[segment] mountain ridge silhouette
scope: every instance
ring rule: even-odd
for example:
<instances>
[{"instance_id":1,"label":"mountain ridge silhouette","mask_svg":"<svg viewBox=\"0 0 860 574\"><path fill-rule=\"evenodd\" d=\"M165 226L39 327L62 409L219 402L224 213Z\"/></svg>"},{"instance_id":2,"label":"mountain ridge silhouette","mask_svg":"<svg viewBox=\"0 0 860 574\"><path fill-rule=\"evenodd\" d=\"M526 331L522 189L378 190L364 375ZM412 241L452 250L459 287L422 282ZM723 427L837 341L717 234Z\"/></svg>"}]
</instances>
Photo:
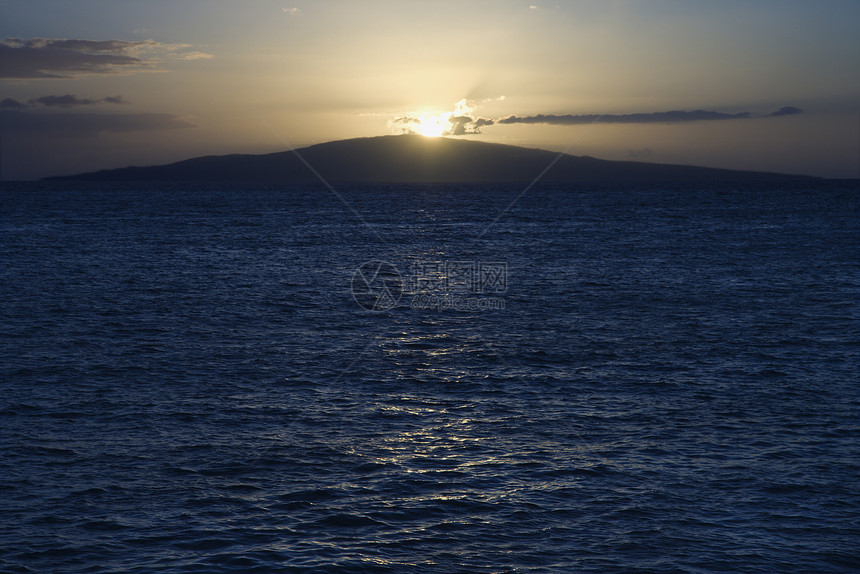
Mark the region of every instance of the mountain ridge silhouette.
<instances>
[{"instance_id":1,"label":"mountain ridge silhouette","mask_svg":"<svg viewBox=\"0 0 860 574\"><path fill-rule=\"evenodd\" d=\"M543 173L539 180L549 183L635 183L774 180L785 179L819 179L810 176L668 164L606 160L510 145L407 134L330 141L295 150L263 154L239 154L202 156L168 164L152 166L132 166L64 176L47 177L44 181L163 181L305 183L318 182L321 177L332 183L528 183Z\"/></svg>"}]
</instances>

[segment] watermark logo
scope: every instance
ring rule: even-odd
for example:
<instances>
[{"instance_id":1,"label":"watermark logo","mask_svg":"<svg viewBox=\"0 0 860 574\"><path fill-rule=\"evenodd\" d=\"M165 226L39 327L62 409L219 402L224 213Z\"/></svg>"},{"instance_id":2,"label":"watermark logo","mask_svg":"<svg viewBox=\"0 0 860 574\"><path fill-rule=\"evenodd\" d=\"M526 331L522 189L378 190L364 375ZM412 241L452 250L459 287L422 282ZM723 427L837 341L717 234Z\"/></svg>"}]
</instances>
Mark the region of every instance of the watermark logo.
<instances>
[{"instance_id":1,"label":"watermark logo","mask_svg":"<svg viewBox=\"0 0 860 574\"><path fill-rule=\"evenodd\" d=\"M459 261L426 261L420 260L415 263L414 288L416 292L472 294L504 294L507 290L507 262Z\"/></svg>"},{"instance_id":2,"label":"watermark logo","mask_svg":"<svg viewBox=\"0 0 860 574\"><path fill-rule=\"evenodd\" d=\"M403 283L399 272L395 266L383 261L373 260L364 263L357 269L353 275L351 286L353 298L363 309L374 311L383 311L394 307L398 304L403 292Z\"/></svg>"},{"instance_id":3,"label":"watermark logo","mask_svg":"<svg viewBox=\"0 0 860 574\"><path fill-rule=\"evenodd\" d=\"M384 311L396 306L406 290L411 297L409 305L412 309L469 311L505 309L505 301L503 297L508 287L508 270L506 262L417 260L412 267L413 273L405 283L395 266L386 262L375 260L362 264L353 275L352 286L353 297L362 308L373 311Z\"/></svg>"}]
</instances>

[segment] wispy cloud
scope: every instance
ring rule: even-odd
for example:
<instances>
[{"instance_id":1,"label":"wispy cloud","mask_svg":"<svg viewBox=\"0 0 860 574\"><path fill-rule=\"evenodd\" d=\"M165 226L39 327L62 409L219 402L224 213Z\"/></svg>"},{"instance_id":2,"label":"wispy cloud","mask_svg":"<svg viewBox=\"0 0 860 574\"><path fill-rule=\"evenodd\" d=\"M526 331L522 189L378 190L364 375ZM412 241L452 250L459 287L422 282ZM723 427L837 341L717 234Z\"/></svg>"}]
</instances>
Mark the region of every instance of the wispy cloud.
<instances>
[{"instance_id":1,"label":"wispy cloud","mask_svg":"<svg viewBox=\"0 0 860 574\"><path fill-rule=\"evenodd\" d=\"M749 119L763 117L776 117L803 113L799 108L787 106L763 116L747 112L734 113L732 114L714 111L701 110L687 111L672 111L648 113L613 114L551 115L540 114L528 116L517 116L513 115L495 120L496 124L541 124L564 125L590 124L596 121L603 123L625 123L629 124L650 123L676 123L702 121L735 120Z\"/></svg>"},{"instance_id":2,"label":"wispy cloud","mask_svg":"<svg viewBox=\"0 0 860 574\"><path fill-rule=\"evenodd\" d=\"M211 59L215 57L211 54L198 51L188 52L177 55L177 59L189 61L187 60Z\"/></svg>"},{"instance_id":3,"label":"wispy cloud","mask_svg":"<svg viewBox=\"0 0 860 574\"><path fill-rule=\"evenodd\" d=\"M29 105L41 105L51 107L69 107L95 105L104 103L117 104L122 104L127 103L121 95L107 97L100 99L79 98L73 94L59 95L50 95L29 99Z\"/></svg>"},{"instance_id":4,"label":"wispy cloud","mask_svg":"<svg viewBox=\"0 0 860 574\"><path fill-rule=\"evenodd\" d=\"M101 104L105 103L110 104L125 104L129 103L121 95L104 97L100 99L80 98L72 94L64 95L50 95L29 99L27 103L21 102L11 98L6 98L0 102L0 109L23 109L36 106L57 107L65 108L79 106L88 106Z\"/></svg>"},{"instance_id":5,"label":"wispy cloud","mask_svg":"<svg viewBox=\"0 0 860 574\"><path fill-rule=\"evenodd\" d=\"M425 133L435 131L434 135L458 136L480 134L485 127L494 125L523 124L574 125L601 123L606 124L639 124L660 123L669 124L708 121L743 120L793 115L803 113L798 107L786 106L767 114L757 114L750 112L728 113L704 110L684 111L680 110L660 112L617 114L568 114L564 115L540 114L525 116L513 115L495 119L473 115L477 107L473 101L463 99L456 103L454 111L435 115L413 114L399 116L389 122L389 126L400 133ZM496 100L504 101L504 95Z\"/></svg>"},{"instance_id":6,"label":"wispy cloud","mask_svg":"<svg viewBox=\"0 0 860 574\"><path fill-rule=\"evenodd\" d=\"M12 98L4 98L0 103L0 109L23 109L28 107L27 103L23 103Z\"/></svg>"},{"instance_id":7,"label":"wispy cloud","mask_svg":"<svg viewBox=\"0 0 860 574\"><path fill-rule=\"evenodd\" d=\"M767 115L767 117L777 117L781 116L798 114L802 113L802 110L798 108L790 106L785 106Z\"/></svg>"},{"instance_id":8,"label":"wispy cloud","mask_svg":"<svg viewBox=\"0 0 860 574\"><path fill-rule=\"evenodd\" d=\"M175 115L158 113L116 114L68 112L64 113L32 113L8 108L0 110L0 123L3 127L4 133L24 133L31 135L70 137L91 137L103 132L124 132L186 128L195 127L193 124Z\"/></svg>"},{"instance_id":9,"label":"wispy cloud","mask_svg":"<svg viewBox=\"0 0 860 574\"><path fill-rule=\"evenodd\" d=\"M40 38L30 39L9 38L0 40L0 78L61 78L91 74L112 74L156 68L159 63L168 57L180 59L194 59L207 58L211 55L195 51L189 52L190 44L171 44L157 42L153 40L135 41L109 40L104 41L73 39L50 39Z\"/></svg>"}]
</instances>

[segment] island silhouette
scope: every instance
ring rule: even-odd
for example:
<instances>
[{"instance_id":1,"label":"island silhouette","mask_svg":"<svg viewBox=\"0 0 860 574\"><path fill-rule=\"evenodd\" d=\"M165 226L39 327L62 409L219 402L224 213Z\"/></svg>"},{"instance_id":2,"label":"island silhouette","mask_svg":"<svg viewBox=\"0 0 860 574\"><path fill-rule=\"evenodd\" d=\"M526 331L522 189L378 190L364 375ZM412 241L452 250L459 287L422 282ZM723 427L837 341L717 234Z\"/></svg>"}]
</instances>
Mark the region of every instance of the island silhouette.
<instances>
[{"instance_id":1,"label":"island silhouette","mask_svg":"<svg viewBox=\"0 0 860 574\"><path fill-rule=\"evenodd\" d=\"M50 181L168 181L213 182L308 183L324 180L333 183L527 183L539 177L541 181L551 183L684 183L720 181L760 181L794 179L818 179L807 176L654 163L603 160L587 156L574 156L545 150L467 140L406 134L331 141L295 150L264 154L238 154L198 157L170 164L142 167L134 166L73 175L44 178Z\"/></svg>"}]
</instances>

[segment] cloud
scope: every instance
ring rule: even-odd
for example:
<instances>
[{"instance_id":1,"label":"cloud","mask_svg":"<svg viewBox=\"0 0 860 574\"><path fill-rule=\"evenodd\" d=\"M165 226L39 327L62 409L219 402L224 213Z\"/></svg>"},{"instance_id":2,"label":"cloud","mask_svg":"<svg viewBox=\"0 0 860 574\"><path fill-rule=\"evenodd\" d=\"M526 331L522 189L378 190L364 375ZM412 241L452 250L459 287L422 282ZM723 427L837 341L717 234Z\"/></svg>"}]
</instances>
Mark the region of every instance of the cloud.
<instances>
[{"instance_id":1,"label":"cloud","mask_svg":"<svg viewBox=\"0 0 860 574\"><path fill-rule=\"evenodd\" d=\"M197 59L211 56L202 52L186 52L190 44L167 44L149 40L131 42L118 40L99 41L72 39L27 39L7 38L0 41L0 78L64 78L89 74L111 74L152 69L167 55L182 59Z\"/></svg>"},{"instance_id":2,"label":"cloud","mask_svg":"<svg viewBox=\"0 0 860 574\"><path fill-rule=\"evenodd\" d=\"M96 100L84 98L80 98L71 94L67 94L62 96L52 95L30 99L29 102L32 105L39 104L50 107L54 106L61 107L67 107L93 105L104 103L108 103L117 104L126 103L123 99L121 95L108 97L102 99Z\"/></svg>"},{"instance_id":3,"label":"cloud","mask_svg":"<svg viewBox=\"0 0 860 574\"><path fill-rule=\"evenodd\" d=\"M24 109L30 107L40 106L51 107L67 107L95 105L104 103L115 104L124 104L128 103L122 95L110 96L100 99L79 98L71 94L64 95L51 95L34 98L29 99L28 104L9 98L4 99L0 104L0 108L5 109Z\"/></svg>"},{"instance_id":4,"label":"cloud","mask_svg":"<svg viewBox=\"0 0 860 574\"><path fill-rule=\"evenodd\" d=\"M447 130L443 131L442 135L454 136L480 134L483 126L492 124L492 120L488 120L483 118L475 118L472 114L477 108L476 104L472 101L464 98L455 103L455 107L454 112L447 117L447 121L450 126Z\"/></svg>"},{"instance_id":5,"label":"cloud","mask_svg":"<svg viewBox=\"0 0 860 574\"><path fill-rule=\"evenodd\" d=\"M474 101L463 98L454 104L454 111L431 115L421 114L400 116L390 121L388 125L399 133L424 133L433 132L433 135L456 136L480 134L482 127L493 124L495 120L478 117L472 115L477 106Z\"/></svg>"},{"instance_id":6,"label":"cloud","mask_svg":"<svg viewBox=\"0 0 860 574\"><path fill-rule=\"evenodd\" d=\"M475 105L473 101L464 98L455 103L454 114L458 116L465 116L472 113L475 109Z\"/></svg>"},{"instance_id":7,"label":"cloud","mask_svg":"<svg viewBox=\"0 0 860 574\"><path fill-rule=\"evenodd\" d=\"M296 16L300 15L302 12L301 8L295 7L283 7L281 8L283 12L284 13L289 16Z\"/></svg>"},{"instance_id":8,"label":"cloud","mask_svg":"<svg viewBox=\"0 0 860 574\"><path fill-rule=\"evenodd\" d=\"M195 51L193 52L188 52L180 54L177 57L178 59L188 61L192 60L207 59L211 59L215 57L211 54L205 53L203 52Z\"/></svg>"},{"instance_id":9,"label":"cloud","mask_svg":"<svg viewBox=\"0 0 860 574\"><path fill-rule=\"evenodd\" d=\"M529 124L574 125L598 123L610 124L683 123L702 121L746 120L749 119L786 116L802 113L799 108L786 106L768 114L754 114L750 112L728 113L707 110L652 112L652 113L559 115L541 114L526 116L513 115L496 119L476 116L472 113L478 108L472 100L462 99L454 104L454 111L433 115L412 115L400 116L389 122L389 126L401 133L426 133L431 132L435 135L454 136L473 135L482 133L482 128L496 124Z\"/></svg>"},{"instance_id":10,"label":"cloud","mask_svg":"<svg viewBox=\"0 0 860 574\"><path fill-rule=\"evenodd\" d=\"M756 115L749 112L743 112L732 114L713 111L700 110L688 111L671 111L651 113L612 114L556 115L548 115L540 114L529 116L510 116L496 120L497 124L537 124L568 125L589 124L597 122L602 123L677 123L701 121L737 120L761 117L773 117L801 113L801 109L790 107L785 107L764 116Z\"/></svg>"},{"instance_id":11,"label":"cloud","mask_svg":"<svg viewBox=\"0 0 860 574\"><path fill-rule=\"evenodd\" d=\"M798 114L802 113L802 110L798 108L790 106L785 106L767 115L767 117L779 117L781 116Z\"/></svg>"},{"instance_id":12,"label":"cloud","mask_svg":"<svg viewBox=\"0 0 860 574\"><path fill-rule=\"evenodd\" d=\"M469 116L451 116L448 121L451 127L442 134L445 135L464 135L474 133L481 133L472 127L473 119Z\"/></svg>"},{"instance_id":13,"label":"cloud","mask_svg":"<svg viewBox=\"0 0 860 574\"><path fill-rule=\"evenodd\" d=\"M0 103L0 109L22 109L28 107L27 104L18 101L11 98L4 98Z\"/></svg>"},{"instance_id":14,"label":"cloud","mask_svg":"<svg viewBox=\"0 0 860 574\"><path fill-rule=\"evenodd\" d=\"M86 105L93 105L100 102L97 100L77 98L75 95L67 94L62 96L52 95L35 98L29 100L29 104L40 104L46 106L51 106L68 107Z\"/></svg>"},{"instance_id":15,"label":"cloud","mask_svg":"<svg viewBox=\"0 0 860 574\"><path fill-rule=\"evenodd\" d=\"M41 113L23 112L16 109L2 109L0 113L0 129L5 133L23 133L30 135L77 137L91 137L103 132L123 132L188 128L196 126L173 114L150 113L124 114L83 113L75 112L53 113Z\"/></svg>"}]
</instances>

